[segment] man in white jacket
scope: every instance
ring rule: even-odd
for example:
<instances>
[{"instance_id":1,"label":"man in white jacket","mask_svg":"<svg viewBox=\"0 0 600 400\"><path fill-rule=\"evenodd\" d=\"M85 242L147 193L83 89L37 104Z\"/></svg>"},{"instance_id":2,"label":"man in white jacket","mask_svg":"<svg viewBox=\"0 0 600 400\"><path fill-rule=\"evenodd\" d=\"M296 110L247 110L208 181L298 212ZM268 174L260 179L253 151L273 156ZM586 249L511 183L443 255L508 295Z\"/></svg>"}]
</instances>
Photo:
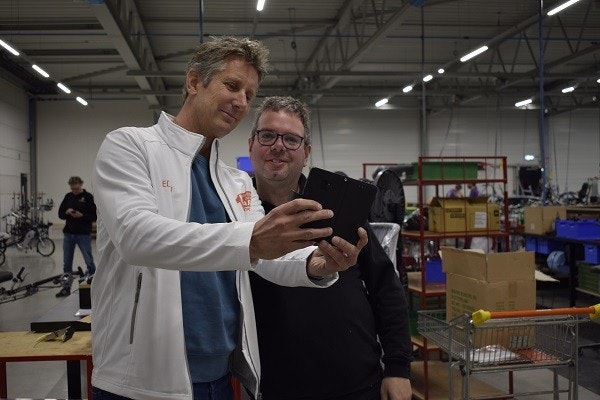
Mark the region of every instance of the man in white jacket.
<instances>
[{"instance_id":1,"label":"man in white jacket","mask_svg":"<svg viewBox=\"0 0 600 400\"><path fill-rule=\"evenodd\" d=\"M267 69L267 51L258 41L225 37L201 44L189 63L184 86L184 105L175 117L163 113L156 125L147 128L125 127L108 134L98 153L92 181L98 209L97 245L100 261L92 284L93 390L93 399L194 399L231 400L231 372L259 398L260 367L251 293L247 271L252 269L273 282L294 286L326 287L335 281L336 273L355 264L358 254L367 241L366 232L359 228L360 242L355 246L336 236L330 243L319 241L317 249L312 245L316 239L331 235L331 229L301 229L303 223L332 217L332 212L309 200L298 199L276 208L266 216L248 175L224 164L219 158L219 139L231 132L248 112L250 104Z\"/></svg>"}]
</instances>

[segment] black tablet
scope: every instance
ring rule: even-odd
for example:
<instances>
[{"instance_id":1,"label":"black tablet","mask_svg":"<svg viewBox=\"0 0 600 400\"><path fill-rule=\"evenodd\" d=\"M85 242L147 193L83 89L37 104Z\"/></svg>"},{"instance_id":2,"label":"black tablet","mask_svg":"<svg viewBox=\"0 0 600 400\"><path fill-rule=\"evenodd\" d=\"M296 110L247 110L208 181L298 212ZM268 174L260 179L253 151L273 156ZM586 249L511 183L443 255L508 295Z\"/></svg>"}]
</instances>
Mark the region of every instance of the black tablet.
<instances>
[{"instance_id":1,"label":"black tablet","mask_svg":"<svg viewBox=\"0 0 600 400\"><path fill-rule=\"evenodd\" d=\"M316 221L301 226L318 228L327 227L333 227L333 236L338 236L353 244L357 243L359 239L357 229L366 223L377 189L374 185L319 168L314 167L310 170L304 190L300 197L314 200L320 203L324 209L331 209L334 213L334 218ZM331 236L323 239L331 241Z\"/></svg>"}]
</instances>

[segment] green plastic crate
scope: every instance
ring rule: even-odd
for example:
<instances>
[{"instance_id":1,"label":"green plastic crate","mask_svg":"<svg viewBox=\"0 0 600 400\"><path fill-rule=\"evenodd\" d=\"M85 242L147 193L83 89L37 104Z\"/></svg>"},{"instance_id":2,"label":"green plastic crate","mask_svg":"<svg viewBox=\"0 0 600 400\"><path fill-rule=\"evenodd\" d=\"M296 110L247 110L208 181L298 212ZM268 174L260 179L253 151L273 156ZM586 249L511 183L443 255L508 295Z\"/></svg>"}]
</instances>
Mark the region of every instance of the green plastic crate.
<instances>
[{"instance_id":1,"label":"green plastic crate","mask_svg":"<svg viewBox=\"0 0 600 400\"><path fill-rule=\"evenodd\" d=\"M600 274L592 271L591 268L594 265L583 262L578 262L578 287L583 290L591 292L600 294Z\"/></svg>"},{"instance_id":2,"label":"green plastic crate","mask_svg":"<svg viewBox=\"0 0 600 400\"><path fill-rule=\"evenodd\" d=\"M446 161L424 161L422 164L422 179L427 180L464 180L477 179L477 172L478 162ZM418 163L413 163L413 174L412 179L418 179Z\"/></svg>"}]
</instances>

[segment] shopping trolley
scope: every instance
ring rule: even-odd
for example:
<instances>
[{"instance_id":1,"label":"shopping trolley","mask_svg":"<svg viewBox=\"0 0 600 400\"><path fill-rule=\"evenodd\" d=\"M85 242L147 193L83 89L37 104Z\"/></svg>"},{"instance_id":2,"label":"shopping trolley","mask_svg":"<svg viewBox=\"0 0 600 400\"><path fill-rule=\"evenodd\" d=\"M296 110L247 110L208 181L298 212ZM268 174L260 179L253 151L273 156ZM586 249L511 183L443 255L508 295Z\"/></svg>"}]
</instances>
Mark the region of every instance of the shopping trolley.
<instances>
[{"instance_id":1,"label":"shopping trolley","mask_svg":"<svg viewBox=\"0 0 600 400\"><path fill-rule=\"evenodd\" d=\"M470 384L471 374L504 371L509 372L508 394L526 397L553 394L557 400L560 393L567 393L568 399L577 399L578 331L578 324L591 318L600 317L600 304L591 307L495 312L480 310L470 316L466 314L447 321L445 310L424 310L418 312L418 329L421 335L437 345L449 355L449 388L450 398L454 398L454 383L451 372L452 368L458 368L462 374L461 387L461 399L482 399L507 398L507 394L470 397ZM543 368L552 370L553 374L552 390L515 392L512 371ZM568 368L568 385L558 385L558 368Z\"/></svg>"}]
</instances>

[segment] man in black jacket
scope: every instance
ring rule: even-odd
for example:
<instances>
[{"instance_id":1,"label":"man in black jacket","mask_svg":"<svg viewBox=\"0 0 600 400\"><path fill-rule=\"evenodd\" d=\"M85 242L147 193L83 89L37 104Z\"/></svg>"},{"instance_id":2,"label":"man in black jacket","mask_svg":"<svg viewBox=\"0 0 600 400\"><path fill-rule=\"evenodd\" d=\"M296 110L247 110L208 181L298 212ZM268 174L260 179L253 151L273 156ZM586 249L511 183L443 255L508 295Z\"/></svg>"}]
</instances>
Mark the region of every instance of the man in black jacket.
<instances>
[{"instance_id":1,"label":"man in black jacket","mask_svg":"<svg viewBox=\"0 0 600 400\"><path fill-rule=\"evenodd\" d=\"M64 235L63 248L63 272L70 276L73 271L72 265L74 256L75 246L78 246L82 254L87 267L87 271L89 275L93 275L96 269L92 255L91 238L92 224L96 219L96 206L94 202L94 198L92 194L83 189L83 180L77 176L72 176L68 181L71 191L66 194L59 208L58 215L60 219L66 220L65 226L63 230ZM60 292L56 293L56 297L62 297L70 295L70 280L67 280Z\"/></svg>"},{"instance_id":2,"label":"man in black jacket","mask_svg":"<svg viewBox=\"0 0 600 400\"><path fill-rule=\"evenodd\" d=\"M395 400L407 400L411 398L409 375L412 350L408 322L408 309L405 295L392 263L371 230L367 229L370 241L359 255L358 264L339 274L339 281L328 289L318 290L277 286L252 273L250 274L257 326L261 366L261 390L263 400L370 400L374 399ZM249 151L255 175L255 185L266 212L289 200L291 190L302 192L306 178L301 174L311 152L309 112L303 103L291 97L270 97L259 108L249 142Z\"/></svg>"}]
</instances>

